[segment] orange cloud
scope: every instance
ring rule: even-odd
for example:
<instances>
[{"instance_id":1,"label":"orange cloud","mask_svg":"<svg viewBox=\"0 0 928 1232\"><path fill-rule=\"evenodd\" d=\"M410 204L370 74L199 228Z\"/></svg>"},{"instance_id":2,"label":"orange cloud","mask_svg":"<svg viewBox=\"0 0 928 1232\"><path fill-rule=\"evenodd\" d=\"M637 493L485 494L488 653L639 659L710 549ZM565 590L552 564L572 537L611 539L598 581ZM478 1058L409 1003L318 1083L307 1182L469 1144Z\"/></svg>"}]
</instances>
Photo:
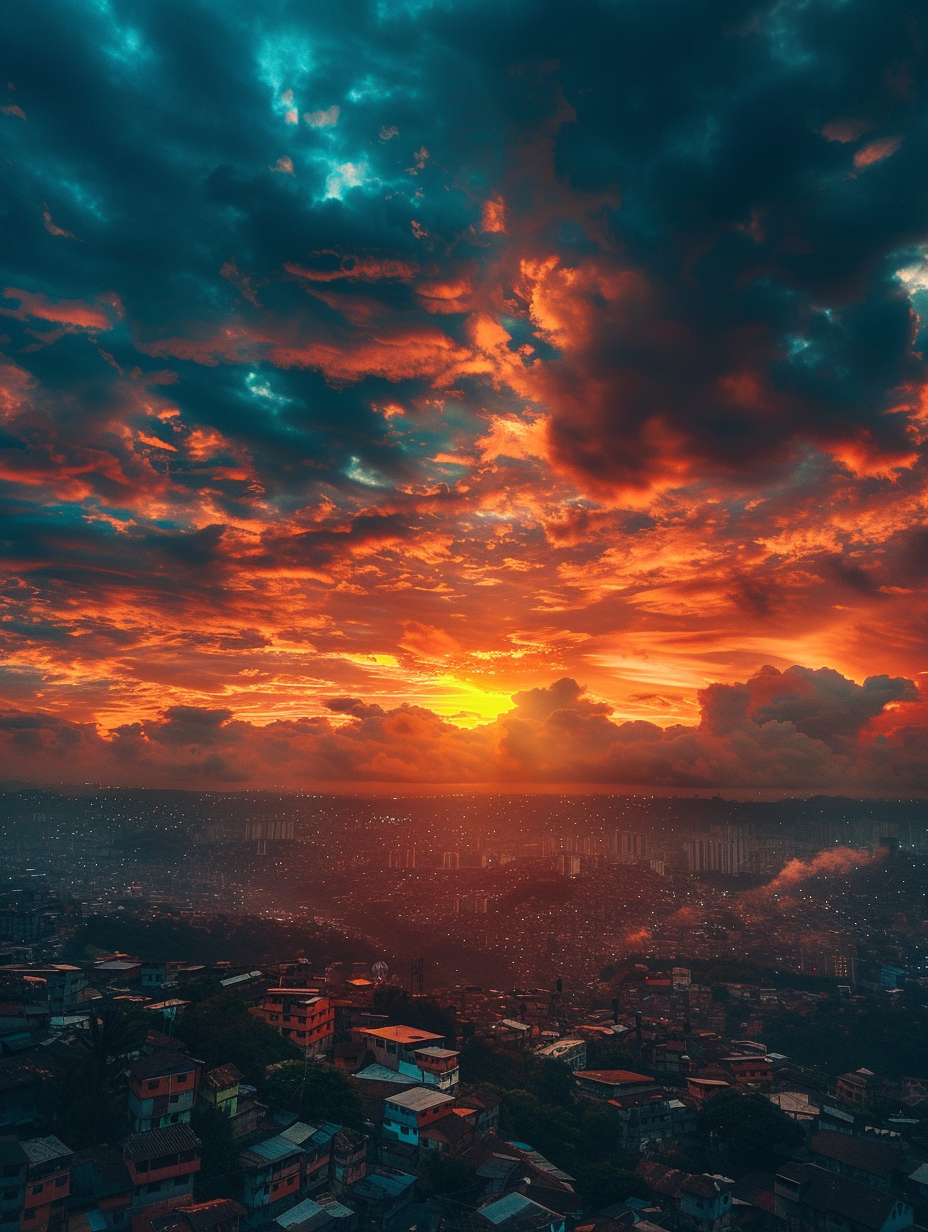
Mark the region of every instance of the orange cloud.
<instances>
[{"instance_id":1,"label":"orange cloud","mask_svg":"<svg viewBox=\"0 0 928 1232\"><path fill-rule=\"evenodd\" d=\"M5 299L15 298L21 302L18 309L0 308L2 314L23 321L30 317L89 330L106 331L112 328L110 320L102 310L79 300L62 300L55 302L40 293L32 293L13 287L6 287L2 293Z\"/></svg>"},{"instance_id":2,"label":"orange cloud","mask_svg":"<svg viewBox=\"0 0 928 1232\"><path fill-rule=\"evenodd\" d=\"M902 143L902 138L898 136L889 136L869 143L855 153L853 161L855 167L859 169L870 166L891 156L899 149Z\"/></svg>"}]
</instances>

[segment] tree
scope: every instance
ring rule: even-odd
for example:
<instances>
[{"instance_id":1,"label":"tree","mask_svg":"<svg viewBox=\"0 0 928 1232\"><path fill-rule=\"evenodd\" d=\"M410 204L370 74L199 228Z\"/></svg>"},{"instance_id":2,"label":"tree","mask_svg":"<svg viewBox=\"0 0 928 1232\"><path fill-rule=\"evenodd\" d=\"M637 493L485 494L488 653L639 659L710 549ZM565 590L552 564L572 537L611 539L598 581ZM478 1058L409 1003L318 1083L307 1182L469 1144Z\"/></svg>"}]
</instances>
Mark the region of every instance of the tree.
<instances>
[{"instance_id":1,"label":"tree","mask_svg":"<svg viewBox=\"0 0 928 1232\"><path fill-rule=\"evenodd\" d=\"M569 1107L572 1102L574 1087L573 1073L565 1063L560 1061L545 1058L536 1062L531 1085L535 1094L545 1103Z\"/></svg>"},{"instance_id":2,"label":"tree","mask_svg":"<svg viewBox=\"0 0 928 1232\"><path fill-rule=\"evenodd\" d=\"M617 1167L607 1162L586 1164L576 1171L577 1187L583 1199L585 1211L594 1211L603 1207L623 1202L630 1197L647 1198L649 1193L647 1186L637 1173Z\"/></svg>"},{"instance_id":3,"label":"tree","mask_svg":"<svg viewBox=\"0 0 928 1232\"><path fill-rule=\"evenodd\" d=\"M513 1134L556 1162L560 1158L565 1158L565 1148L568 1153L580 1137L576 1119L572 1113L563 1107L544 1103L531 1093L523 1090L511 1090L503 1093L502 1108L506 1123Z\"/></svg>"},{"instance_id":4,"label":"tree","mask_svg":"<svg viewBox=\"0 0 928 1232\"><path fill-rule=\"evenodd\" d=\"M94 1009L87 1021L87 1028L77 1033L69 1061L44 1091L48 1117L55 1122L57 1132L75 1147L93 1144L106 1138L118 1136L126 1130L126 1101L125 1072L128 1059L144 1042L148 1024L137 1010L126 1010L109 1001Z\"/></svg>"},{"instance_id":5,"label":"tree","mask_svg":"<svg viewBox=\"0 0 928 1232\"><path fill-rule=\"evenodd\" d=\"M588 1045L588 1052L587 1069L634 1069L639 1063L632 1054L615 1041L594 1041Z\"/></svg>"},{"instance_id":6,"label":"tree","mask_svg":"<svg viewBox=\"0 0 928 1232\"><path fill-rule=\"evenodd\" d=\"M193 1055L201 1059L210 1067L231 1062L241 1071L247 1082L257 1085L263 1080L268 1065L300 1056L296 1046L262 1020L249 1012L241 998L235 992L226 992L188 1007L178 1019L175 1033L187 1046Z\"/></svg>"},{"instance_id":7,"label":"tree","mask_svg":"<svg viewBox=\"0 0 928 1232\"><path fill-rule=\"evenodd\" d=\"M313 1123L326 1120L349 1125L359 1121L361 1114L360 1101L348 1078L340 1071L324 1063L316 1061L288 1061L274 1067L267 1075L262 1087L263 1093L270 1102L289 1111L295 1112L303 1120Z\"/></svg>"},{"instance_id":8,"label":"tree","mask_svg":"<svg viewBox=\"0 0 928 1232\"><path fill-rule=\"evenodd\" d=\"M702 1134L715 1134L725 1147L732 1162L740 1165L758 1167L772 1171L793 1148L800 1146L804 1139L803 1129L761 1094L742 1094L732 1089L722 1091L704 1104L697 1115L697 1129Z\"/></svg>"},{"instance_id":9,"label":"tree","mask_svg":"<svg viewBox=\"0 0 928 1232\"><path fill-rule=\"evenodd\" d=\"M191 1118L191 1127L201 1141L201 1168L197 1178L198 1188L204 1189L211 1197L234 1192L239 1170L237 1162L239 1148L234 1139L228 1115L211 1105L198 1104L194 1109Z\"/></svg>"},{"instance_id":10,"label":"tree","mask_svg":"<svg viewBox=\"0 0 928 1232\"><path fill-rule=\"evenodd\" d=\"M581 1141L585 1157L610 1155L616 1148L621 1138L621 1122L618 1111L605 1105L590 1104L583 1112L580 1123Z\"/></svg>"}]
</instances>

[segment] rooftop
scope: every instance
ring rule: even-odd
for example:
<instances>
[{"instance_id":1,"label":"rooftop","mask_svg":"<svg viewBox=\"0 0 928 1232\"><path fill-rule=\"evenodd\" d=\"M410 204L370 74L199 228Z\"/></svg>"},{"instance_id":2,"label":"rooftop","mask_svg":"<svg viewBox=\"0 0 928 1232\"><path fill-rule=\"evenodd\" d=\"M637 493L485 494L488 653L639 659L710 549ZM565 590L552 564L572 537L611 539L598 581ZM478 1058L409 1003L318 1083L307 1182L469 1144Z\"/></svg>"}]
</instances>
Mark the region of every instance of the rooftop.
<instances>
[{"instance_id":1,"label":"rooftop","mask_svg":"<svg viewBox=\"0 0 928 1232\"><path fill-rule=\"evenodd\" d=\"M294 1142L282 1136L278 1135L253 1144L241 1152L239 1159L246 1167L262 1166L269 1162L277 1162L289 1156L294 1156L302 1153L302 1148Z\"/></svg>"},{"instance_id":2,"label":"rooftop","mask_svg":"<svg viewBox=\"0 0 928 1232\"><path fill-rule=\"evenodd\" d=\"M325 1209L310 1199L306 1199L297 1205L277 1216L275 1222L285 1229L325 1215Z\"/></svg>"},{"instance_id":3,"label":"rooftop","mask_svg":"<svg viewBox=\"0 0 928 1232\"><path fill-rule=\"evenodd\" d=\"M378 1028L362 1029L365 1035L406 1046L434 1041L440 1044L443 1040L443 1036L401 1025Z\"/></svg>"},{"instance_id":4,"label":"rooftop","mask_svg":"<svg viewBox=\"0 0 928 1232\"><path fill-rule=\"evenodd\" d=\"M51 1162L57 1159L69 1159L73 1154L72 1150L54 1136L43 1137L24 1141L21 1145L27 1156L31 1166Z\"/></svg>"},{"instance_id":5,"label":"rooftop","mask_svg":"<svg viewBox=\"0 0 928 1232\"><path fill-rule=\"evenodd\" d=\"M405 1091L390 1095L387 1099L388 1104L396 1105L410 1111L421 1112L437 1106L454 1102L454 1097L435 1090L422 1087L414 1087Z\"/></svg>"},{"instance_id":6,"label":"rooftop","mask_svg":"<svg viewBox=\"0 0 928 1232\"><path fill-rule=\"evenodd\" d=\"M229 1063L210 1070L206 1075L205 1082L206 1086L215 1091L227 1090L241 1082L243 1076L234 1064Z\"/></svg>"},{"instance_id":7,"label":"rooftop","mask_svg":"<svg viewBox=\"0 0 928 1232\"><path fill-rule=\"evenodd\" d=\"M552 1221L563 1222L563 1217L518 1192L512 1192L479 1208L479 1213L491 1223L498 1227L505 1225L521 1229L543 1227Z\"/></svg>"},{"instance_id":8,"label":"rooftop","mask_svg":"<svg viewBox=\"0 0 928 1232\"><path fill-rule=\"evenodd\" d=\"M129 1066L129 1073L139 1080L190 1072L198 1067L199 1062L188 1056L177 1051L159 1050L150 1055L141 1057Z\"/></svg>"},{"instance_id":9,"label":"rooftop","mask_svg":"<svg viewBox=\"0 0 928 1232\"><path fill-rule=\"evenodd\" d=\"M650 1084L655 1082L655 1078L625 1070L583 1070L576 1073L577 1078L586 1079L610 1085Z\"/></svg>"},{"instance_id":10,"label":"rooftop","mask_svg":"<svg viewBox=\"0 0 928 1232\"><path fill-rule=\"evenodd\" d=\"M905 1154L905 1149L886 1143L870 1141L845 1134L827 1131L821 1131L811 1138L810 1148L813 1153L879 1177L886 1177L900 1164Z\"/></svg>"},{"instance_id":11,"label":"rooftop","mask_svg":"<svg viewBox=\"0 0 928 1232\"><path fill-rule=\"evenodd\" d=\"M123 1144L129 1156L133 1161L148 1160L199 1149L200 1141L189 1125L181 1123L176 1125L151 1130L131 1135L125 1139Z\"/></svg>"},{"instance_id":12,"label":"rooftop","mask_svg":"<svg viewBox=\"0 0 928 1232\"><path fill-rule=\"evenodd\" d=\"M374 1063L355 1073L352 1077L356 1079L380 1081L400 1085L410 1086L410 1078L406 1075L401 1074L382 1065Z\"/></svg>"},{"instance_id":13,"label":"rooftop","mask_svg":"<svg viewBox=\"0 0 928 1232\"><path fill-rule=\"evenodd\" d=\"M810 1164L785 1166L778 1175L778 1181L782 1177L794 1184L799 1183L801 1202L815 1210L836 1215L877 1232L889 1218L899 1200L893 1194L877 1189L870 1185L839 1177L824 1168Z\"/></svg>"}]
</instances>

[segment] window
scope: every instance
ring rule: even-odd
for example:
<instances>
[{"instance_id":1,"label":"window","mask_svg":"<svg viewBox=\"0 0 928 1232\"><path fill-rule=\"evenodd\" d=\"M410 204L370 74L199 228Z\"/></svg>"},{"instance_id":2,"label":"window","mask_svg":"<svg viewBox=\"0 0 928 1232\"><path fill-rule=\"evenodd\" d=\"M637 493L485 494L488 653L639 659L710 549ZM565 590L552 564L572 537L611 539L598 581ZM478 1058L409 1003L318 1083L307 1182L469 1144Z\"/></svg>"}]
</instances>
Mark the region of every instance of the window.
<instances>
[{"instance_id":1,"label":"window","mask_svg":"<svg viewBox=\"0 0 928 1232\"><path fill-rule=\"evenodd\" d=\"M188 1177L182 1175L174 1178L174 1185L177 1187L184 1185Z\"/></svg>"},{"instance_id":2,"label":"window","mask_svg":"<svg viewBox=\"0 0 928 1232\"><path fill-rule=\"evenodd\" d=\"M182 1074L177 1076L177 1081L178 1085L182 1085L187 1083L188 1079L190 1078L190 1074Z\"/></svg>"},{"instance_id":3,"label":"window","mask_svg":"<svg viewBox=\"0 0 928 1232\"><path fill-rule=\"evenodd\" d=\"M11 1223L19 1221L19 1211L5 1211L0 1214L0 1223Z\"/></svg>"},{"instance_id":4,"label":"window","mask_svg":"<svg viewBox=\"0 0 928 1232\"><path fill-rule=\"evenodd\" d=\"M13 1188L2 1191L2 1198L5 1200L9 1200L17 1198L19 1191L17 1188Z\"/></svg>"},{"instance_id":5,"label":"window","mask_svg":"<svg viewBox=\"0 0 928 1232\"><path fill-rule=\"evenodd\" d=\"M179 1095L170 1095L170 1103L175 1104L179 1102Z\"/></svg>"},{"instance_id":6,"label":"window","mask_svg":"<svg viewBox=\"0 0 928 1232\"><path fill-rule=\"evenodd\" d=\"M154 1193L158 1192L161 1188L161 1184L160 1180L155 1182L149 1183L146 1187L146 1192L150 1193Z\"/></svg>"},{"instance_id":7,"label":"window","mask_svg":"<svg viewBox=\"0 0 928 1232\"><path fill-rule=\"evenodd\" d=\"M146 1089L150 1091L157 1090L160 1084L160 1080L157 1079L153 1080L149 1080L146 1084Z\"/></svg>"},{"instance_id":8,"label":"window","mask_svg":"<svg viewBox=\"0 0 928 1232\"><path fill-rule=\"evenodd\" d=\"M66 1184L68 1179L67 1175L61 1175L55 1179L55 1187L60 1188Z\"/></svg>"},{"instance_id":9,"label":"window","mask_svg":"<svg viewBox=\"0 0 928 1232\"><path fill-rule=\"evenodd\" d=\"M3 1177L17 1176L21 1170L20 1166L16 1165L8 1165L3 1168L2 1173Z\"/></svg>"},{"instance_id":10,"label":"window","mask_svg":"<svg viewBox=\"0 0 928 1232\"><path fill-rule=\"evenodd\" d=\"M44 1183L31 1187L31 1191L32 1195L38 1195L42 1193L44 1189Z\"/></svg>"}]
</instances>

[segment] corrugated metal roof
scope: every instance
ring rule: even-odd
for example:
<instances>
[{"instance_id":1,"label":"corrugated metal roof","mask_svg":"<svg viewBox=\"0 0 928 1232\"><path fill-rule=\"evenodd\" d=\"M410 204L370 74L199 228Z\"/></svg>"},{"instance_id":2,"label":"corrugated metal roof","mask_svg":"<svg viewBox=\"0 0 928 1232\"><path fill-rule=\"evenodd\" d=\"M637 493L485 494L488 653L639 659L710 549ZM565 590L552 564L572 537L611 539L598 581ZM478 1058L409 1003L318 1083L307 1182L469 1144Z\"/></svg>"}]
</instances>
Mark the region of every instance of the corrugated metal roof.
<instances>
[{"instance_id":1,"label":"corrugated metal roof","mask_svg":"<svg viewBox=\"0 0 928 1232\"><path fill-rule=\"evenodd\" d=\"M408 1085L409 1077L400 1074L382 1065L376 1063L368 1066L354 1074L354 1078L387 1082Z\"/></svg>"},{"instance_id":2,"label":"corrugated metal roof","mask_svg":"<svg viewBox=\"0 0 928 1232\"><path fill-rule=\"evenodd\" d=\"M21 1145L27 1156L31 1165L40 1164L71 1157L73 1153L67 1146L54 1136L43 1137L24 1141Z\"/></svg>"},{"instance_id":3,"label":"corrugated metal roof","mask_svg":"<svg viewBox=\"0 0 928 1232\"><path fill-rule=\"evenodd\" d=\"M254 1163L275 1162L292 1155L302 1153L302 1148L283 1137L278 1135L253 1144L240 1154L240 1160L250 1156L256 1157Z\"/></svg>"},{"instance_id":4,"label":"corrugated metal roof","mask_svg":"<svg viewBox=\"0 0 928 1232\"><path fill-rule=\"evenodd\" d=\"M542 1210L532 1200L517 1192L513 1192L480 1208L480 1213L491 1222L498 1225L515 1216L523 1214L533 1209Z\"/></svg>"},{"instance_id":5,"label":"corrugated metal roof","mask_svg":"<svg viewBox=\"0 0 928 1232\"><path fill-rule=\"evenodd\" d=\"M284 1228L300 1224L325 1215L324 1208L310 1199L306 1199L293 1208L277 1216L275 1222Z\"/></svg>"},{"instance_id":6,"label":"corrugated metal roof","mask_svg":"<svg viewBox=\"0 0 928 1232\"><path fill-rule=\"evenodd\" d=\"M200 1141L188 1124L178 1124L131 1135L124 1140L124 1146L131 1159L136 1160L152 1159L199 1149Z\"/></svg>"},{"instance_id":7,"label":"corrugated metal roof","mask_svg":"<svg viewBox=\"0 0 928 1232\"><path fill-rule=\"evenodd\" d=\"M411 1111L423 1111L436 1106L452 1102L454 1097L425 1087L413 1087L406 1091L397 1093L389 1096L387 1102Z\"/></svg>"}]
</instances>

